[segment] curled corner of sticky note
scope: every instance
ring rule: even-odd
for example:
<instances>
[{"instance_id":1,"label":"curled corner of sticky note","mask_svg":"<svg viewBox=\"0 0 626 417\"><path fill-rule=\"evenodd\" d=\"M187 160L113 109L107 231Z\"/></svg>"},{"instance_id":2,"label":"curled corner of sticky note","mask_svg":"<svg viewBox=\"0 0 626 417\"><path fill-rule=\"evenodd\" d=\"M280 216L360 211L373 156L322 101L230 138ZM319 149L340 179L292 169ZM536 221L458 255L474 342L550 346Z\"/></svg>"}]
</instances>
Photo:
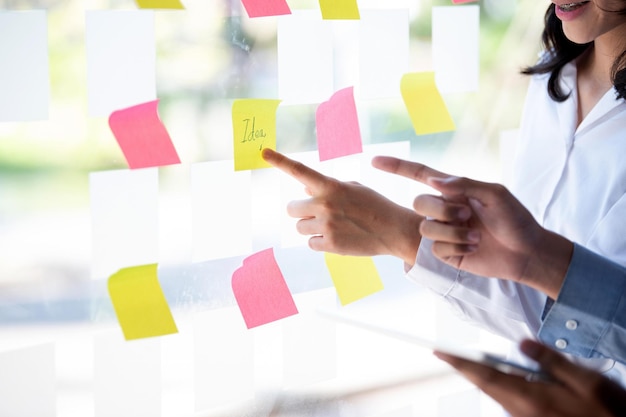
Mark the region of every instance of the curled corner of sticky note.
<instances>
[{"instance_id":1,"label":"curled corner of sticky note","mask_svg":"<svg viewBox=\"0 0 626 417\"><path fill-rule=\"evenodd\" d=\"M109 277L107 285L112 304L126 340L131 340L177 333L178 330L168 304L158 280L157 263L121 269Z\"/></svg>"},{"instance_id":2,"label":"curled corner of sticky note","mask_svg":"<svg viewBox=\"0 0 626 417\"><path fill-rule=\"evenodd\" d=\"M298 310L280 269L275 259L273 249L269 248L254 254L244 259L243 265L233 273L231 283L234 295L248 329L298 314Z\"/></svg>"},{"instance_id":3,"label":"curled corner of sticky note","mask_svg":"<svg viewBox=\"0 0 626 417\"><path fill-rule=\"evenodd\" d=\"M346 256L330 253L324 254L326 264L341 304L344 305L351 303L366 297L384 289L384 286L374 262L371 257Z\"/></svg>"},{"instance_id":4,"label":"curled corner of sticky note","mask_svg":"<svg viewBox=\"0 0 626 417\"><path fill-rule=\"evenodd\" d=\"M158 112L159 99L114 111L109 118L109 125L113 134L121 149L128 164L131 169L154 167L176 164L180 164L180 159L167 130L160 118Z\"/></svg>"}]
</instances>

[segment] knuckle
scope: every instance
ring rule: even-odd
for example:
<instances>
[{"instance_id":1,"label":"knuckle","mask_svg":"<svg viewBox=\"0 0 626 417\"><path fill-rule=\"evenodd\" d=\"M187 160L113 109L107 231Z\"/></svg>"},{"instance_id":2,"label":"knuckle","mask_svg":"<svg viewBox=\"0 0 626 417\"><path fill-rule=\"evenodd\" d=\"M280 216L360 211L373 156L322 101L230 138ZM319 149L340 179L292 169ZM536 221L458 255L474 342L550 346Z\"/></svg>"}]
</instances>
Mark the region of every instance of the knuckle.
<instances>
[{"instance_id":1,"label":"knuckle","mask_svg":"<svg viewBox=\"0 0 626 417\"><path fill-rule=\"evenodd\" d=\"M426 237L430 236L431 228L432 221L425 219L420 222L419 227L419 231L422 236L426 236Z\"/></svg>"},{"instance_id":2,"label":"knuckle","mask_svg":"<svg viewBox=\"0 0 626 417\"><path fill-rule=\"evenodd\" d=\"M508 190L504 185L500 184L494 184L493 187L494 193L498 196L505 196L507 193L508 195Z\"/></svg>"}]
</instances>

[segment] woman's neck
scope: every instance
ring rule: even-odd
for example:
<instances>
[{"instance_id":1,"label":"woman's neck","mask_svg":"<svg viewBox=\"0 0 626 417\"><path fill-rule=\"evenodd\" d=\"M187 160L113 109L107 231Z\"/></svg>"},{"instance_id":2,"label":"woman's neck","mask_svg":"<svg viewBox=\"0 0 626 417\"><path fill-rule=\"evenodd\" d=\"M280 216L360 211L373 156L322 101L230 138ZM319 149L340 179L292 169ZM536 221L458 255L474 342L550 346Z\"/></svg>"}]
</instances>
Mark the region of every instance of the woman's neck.
<instances>
[{"instance_id":1,"label":"woman's neck","mask_svg":"<svg viewBox=\"0 0 626 417\"><path fill-rule=\"evenodd\" d=\"M578 101L578 126L598 102L613 86L611 76L612 67L616 56L613 52L607 54L607 50L601 43L595 42L577 61L577 79Z\"/></svg>"}]
</instances>

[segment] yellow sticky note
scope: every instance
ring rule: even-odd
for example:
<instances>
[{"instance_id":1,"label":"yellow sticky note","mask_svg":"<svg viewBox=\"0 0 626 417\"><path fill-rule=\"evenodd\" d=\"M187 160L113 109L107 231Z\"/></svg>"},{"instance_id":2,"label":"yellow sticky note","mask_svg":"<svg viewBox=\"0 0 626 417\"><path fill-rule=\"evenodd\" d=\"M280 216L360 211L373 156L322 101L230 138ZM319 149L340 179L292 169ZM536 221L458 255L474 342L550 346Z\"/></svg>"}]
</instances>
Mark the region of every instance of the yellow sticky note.
<instances>
[{"instance_id":1,"label":"yellow sticky note","mask_svg":"<svg viewBox=\"0 0 626 417\"><path fill-rule=\"evenodd\" d=\"M136 0L138 7L142 9L184 9L184 7L179 0Z\"/></svg>"},{"instance_id":2,"label":"yellow sticky note","mask_svg":"<svg viewBox=\"0 0 626 417\"><path fill-rule=\"evenodd\" d=\"M372 258L368 257L343 256L329 253L325 253L325 260L342 306L358 300L379 291L383 289L383 284Z\"/></svg>"},{"instance_id":3,"label":"yellow sticky note","mask_svg":"<svg viewBox=\"0 0 626 417\"><path fill-rule=\"evenodd\" d=\"M359 9L356 0L319 0L322 15L323 19L335 19L356 20L360 19Z\"/></svg>"},{"instance_id":4,"label":"yellow sticky note","mask_svg":"<svg viewBox=\"0 0 626 417\"><path fill-rule=\"evenodd\" d=\"M436 86L434 72L406 73L401 80L401 93L411 119L416 134L419 135L449 131L455 130L455 125L439 92Z\"/></svg>"},{"instance_id":5,"label":"yellow sticky note","mask_svg":"<svg viewBox=\"0 0 626 417\"><path fill-rule=\"evenodd\" d=\"M234 101L232 109L232 115L234 142L234 163L236 171L271 167L261 156L261 150L265 148L276 149L276 113L280 100L260 99L244 99Z\"/></svg>"},{"instance_id":6,"label":"yellow sticky note","mask_svg":"<svg viewBox=\"0 0 626 417\"><path fill-rule=\"evenodd\" d=\"M157 264L152 264L121 269L110 277L108 281L109 294L126 341L136 339L170 334L178 332L176 325L158 280L157 271Z\"/></svg>"}]
</instances>

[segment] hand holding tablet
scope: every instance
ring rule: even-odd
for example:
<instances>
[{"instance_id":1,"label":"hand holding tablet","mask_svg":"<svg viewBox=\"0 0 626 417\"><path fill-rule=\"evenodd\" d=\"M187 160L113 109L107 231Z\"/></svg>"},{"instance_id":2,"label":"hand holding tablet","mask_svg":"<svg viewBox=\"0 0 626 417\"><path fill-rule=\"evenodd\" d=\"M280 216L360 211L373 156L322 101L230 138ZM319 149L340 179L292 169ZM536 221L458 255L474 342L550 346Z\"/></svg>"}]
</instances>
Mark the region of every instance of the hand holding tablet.
<instances>
[{"instance_id":1,"label":"hand holding tablet","mask_svg":"<svg viewBox=\"0 0 626 417\"><path fill-rule=\"evenodd\" d=\"M357 327L387 336L412 343L425 348L467 360L485 365L507 374L524 377L528 380L539 380L548 382L553 379L539 368L534 368L510 361L505 358L495 354L451 345L437 342L409 333L396 329L365 321L354 317L335 309L325 308L318 308L317 312L322 316L335 321Z\"/></svg>"}]
</instances>

